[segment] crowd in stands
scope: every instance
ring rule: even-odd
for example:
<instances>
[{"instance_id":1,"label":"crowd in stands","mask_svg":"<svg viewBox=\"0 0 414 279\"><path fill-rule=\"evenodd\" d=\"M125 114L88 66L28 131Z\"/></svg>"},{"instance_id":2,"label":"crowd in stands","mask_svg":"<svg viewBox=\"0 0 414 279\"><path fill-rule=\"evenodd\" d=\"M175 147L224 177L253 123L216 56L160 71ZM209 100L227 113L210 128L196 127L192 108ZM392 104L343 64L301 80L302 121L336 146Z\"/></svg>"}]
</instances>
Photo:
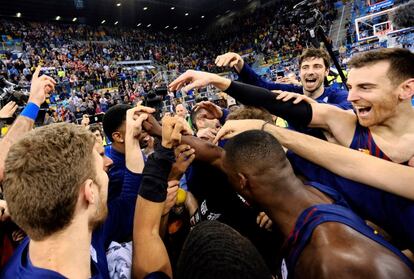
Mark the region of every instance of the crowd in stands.
<instances>
[{"instance_id":1,"label":"crowd in stands","mask_svg":"<svg viewBox=\"0 0 414 279\"><path fill-rule=\"evenodd\" d=\"M50 103L58 106L52 106L51 115L55 121L79 119L79 114L86 112L90 114L105 112L111 105L119 103L134 103L145 98L148 93L161 83L151 81L159 69L175 72L174 76L188 69L205 70L211 72L221 71L214 63L214 57L228 50L247 54L245 58L249 64L254 63L257 57L263 57L263 62L272 64L299 55L308 44L304 18L284 16L294 1L290 1L280 9L275 6L257 9L252 13L235 16L224 26L202 36L196 35L197 39L188 39L188 35L175 34L172 38L170 33L143 29L102 26L89 26L85 25L2 20L0 27L0 34L17 42L17 47L21 51L5 51L2 55L2 71L10 81L26 87L36 65L43 65L43 72L55 78L57 82L56 90L50 98ZM150 60L154 62L156 69L137 70L116 64L121 61L141 61ZM319 5L324 15L324 25L328 27L336 16L332 1L324 1ZM288 62L292 72L297 72L296 63ZM97 90L103 88L117 88L109 92ZM165 85L165 80L161 81Z\"/></svg>"}]
</instances>

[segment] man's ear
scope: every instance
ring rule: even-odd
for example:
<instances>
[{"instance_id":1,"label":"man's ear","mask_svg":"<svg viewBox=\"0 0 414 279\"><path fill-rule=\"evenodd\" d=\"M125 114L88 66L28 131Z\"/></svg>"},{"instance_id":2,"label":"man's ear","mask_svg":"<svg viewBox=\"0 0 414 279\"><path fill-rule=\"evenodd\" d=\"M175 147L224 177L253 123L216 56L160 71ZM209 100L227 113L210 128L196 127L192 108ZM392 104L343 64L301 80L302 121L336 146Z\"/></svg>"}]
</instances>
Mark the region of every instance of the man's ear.
<instances>
[{"instance_id":1,"label":"man's ear","mask_svg":"<svg viewBox=\"0 0 414 279\"><path fill-rule=\"evenodd\" d=\"M123 143L124 143L124 139L121 133L117 131L112 133L112 137L114 141L114 142Z\"/></svg>"},{"instance_id":2,"label":"man's ear","mask_svg":"<svg viewBox=\"0 0 414 279\"><path fill-rule=\"evenodd\" d=\"M412 79L408 79L401 84L399 90L400 90L399 94L399 98L400 100L404 100L413 98L414 94L414 78L410 78Z\"/></svg>"},{"instance_id":3,"label":"man's ear","mask_svg":"<svg viewBox=\"0 0 414 279\"><path fill-rule=\"evenodd\" d=\"M95 202L95 194L93 190L93 181L92 179L88 179L84 182L84 186L83 188L84 194L86 201L90 204L94 204Z\"/></svg>"},{"instance_id":4,"label":"man's ear","mask_svg":"<svg viewBox=\"0 0 414 279\"><path fill-rule=\"evenodd\" d=\"M241 173L237 173L239 180L239 184L240 188L243 192L247 190L248 186L248 180L245 175Z\"/></svg>"}]
</instances>

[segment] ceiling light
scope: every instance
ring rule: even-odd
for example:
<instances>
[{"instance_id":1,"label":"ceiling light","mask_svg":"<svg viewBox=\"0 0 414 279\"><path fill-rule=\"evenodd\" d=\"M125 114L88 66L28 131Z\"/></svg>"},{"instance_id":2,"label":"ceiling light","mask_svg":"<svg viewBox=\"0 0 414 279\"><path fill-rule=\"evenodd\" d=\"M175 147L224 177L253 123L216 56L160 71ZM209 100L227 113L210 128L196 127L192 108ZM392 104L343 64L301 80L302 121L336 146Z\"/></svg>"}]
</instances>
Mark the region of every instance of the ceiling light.
<instances>
[{"instance_id":1,"label":"ceiling light","mask_svg":"<svg viewBox=\"0 0 414 279\"><path fill-rule=\"evenodd\" d=\"M59 16L58 16L54 19L59 20L62 18Z\"/></svg>"},{"instance_id":2,"label":"ceiling light","mask_svg":"<svg viewBox=\"0 0 414 279\"><path fill-rule=\"evenodd\" d=\"M148 7L143 7L143 9L144 11L148 9Z\"/></svg>"},{"instance_id":3,"label":"ceiling light","mask_svg":"<svg viewBox=\"0 0 414 279\"><path fill-rule=\"evenodd\" d=\"M20 18L21 17L21 13L19 12L15 15Z\"/></svg>"},{"instance_id":4,"label":"ceiling light","mask_svg":"<svg viewBox=\"0 0 414 279\"><path fill-rule=\"evenodd\" d=\"M176 8L174 7L169 8L172 10L173 10Z\"/></svg>"},{"instance_id":5,"label":"ceiling light","mask_svg":"<svg viewBox=\"0 0 414 279\"><path fill-rule=\"evenodd\" d=\"M148 24L147 27L151 27L151 24Z\"/></svg>"},{"instance_id":6,"label":"ceiling light","mask_svg":"<svg viewBox=\"0 0 414 279\"><path fill-rule=\"evenodd\" d=\"M178 27L179 26L176 26L172 29L176 30Z\"/></svg>"},{"instance_id":7,"label":"ceiling light","mask_svg":"<svg viewBox=\"0 0 414 279\"><path fill-rule=\"evenodd\" d=\"M76 22L77 20L76 16L75 18L72 19L73 22Z\"/></svg>"},{"instance_id":8,"label":"ceiling light","mask_svg":"<svg viewBox=\"0 0 414 279\"><path fill-rule=\"evenodd\" d=\"M119 7L121 6L121 3L117 3L116 6Z\"/></svg>"},{"instance_id":9,"label":"ceiling light","mask_svg":"<svg viewBox=\"0 0 414 279\"><path fill-rule=\"evenodd\" d=\"M203 15L201 16L202 20L205 16Z\"/></svg>"},{"instance_id":10,"label":"ceiling light","mask_svg":"<svg viewBox=\"0 0 414 279\"><path fill-rule=\"evenodd\" d=\"M137 27L141 26L141 23L139 23L138 22Z\"/></svg>"},{"instance_id":11,"label":"ceiling light","mask_svg":"<svg viewBox=\"0 0 414 279\"><path fill-rule=\"evenodd\" d=\"M113 24L116 25L118 24L118 21L117 21Z\"/></svg>"},{"instance_id":12,"label":"ceiling light","mask_svg":"<svg viewBox=\"0 0 414 279\"><path fill-rule=\"evenodd\" d=\"M190 13L185 13L185 16L188 16L189 14Z\"/></svg>"},{"instance_id":13,"label":"ceiling light","mask_svg":"<svg viewBox=\"0 0 414 279\"><path fill-rule=\"evenodd\" d=\"M187 30L191 31L193 28L191 27Z\"/></svg>"},{"instance_id":14,"label":"ceiling light","mask_svg":"<svg viewBox=\"0 0 414 279\"><path fill-rule=\"evenodd\" d=\"M102 19L101 24L103 24L107 21L105 20L103 20Z\"/></svg>"},{"instance_id":15,"label":"ceiling light","mask_svg":"<svg viewBox=\"0 0 414 279\"><path fill-rule=\"evenodd\" d=\"M224 13L228 13L232 10L228 10Z\"/></svg>"},{"instance_id":16,"label":"ceiling light","mask_svg":"<svg viewBox=\"0 0 414 279\"><path fill-rule=\"evenodd\" d=\"M169 25L165 26L165 29L168 29L169 27Z\"/></svg>"}]
</instances>

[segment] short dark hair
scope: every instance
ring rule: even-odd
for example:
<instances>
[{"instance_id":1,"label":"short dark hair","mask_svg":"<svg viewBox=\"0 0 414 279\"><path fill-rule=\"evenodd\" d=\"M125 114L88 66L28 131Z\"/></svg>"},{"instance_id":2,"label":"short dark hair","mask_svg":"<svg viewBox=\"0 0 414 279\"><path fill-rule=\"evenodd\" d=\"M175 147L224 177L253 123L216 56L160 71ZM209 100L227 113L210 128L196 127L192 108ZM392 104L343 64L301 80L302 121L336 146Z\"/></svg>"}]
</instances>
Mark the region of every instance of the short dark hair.
<instances>
[{"instance_id":1,"label":"short dark hair","mask_svg":"<svg viewBox=\"0 0 414 279\"><path fill-rule=\"evenodd\" d=\"M88 179L95 179L96 175L93 153L95 141L93 134L82 126L68 123L58 123L41 127L32 131L10 148L5 164L4 194L8 204L13 221L26 232L32 240L41 240L67 227L72 221L78 199L80 187Z\"/></svg>"},{"instance_id":2,"label":"short dark hair","mask_svg":"<svg viewBox=\"0 0 414 279\"><path fill-rule=\"evenodd\" d=\"M414 53L407 49L399 48L384 48L381 49L369 51L353 56L350 60L348 64L349 68L359 68L375 64L381 61L387 61L391 64L388 70L388 76L392 83L396 85L402 82L407 79L414 78Z\"/></svg>"},{"instance_id":3,"label":"short dark hair","mask_svg":"<svg viewBox=\"0 0 414 279\"><path fill-rule=\"evenodd\" d=\"M285 167L289 164L284 151L280 143L269 133L259 130L251 130L242 133L230 139L224 146L225 152L225 161L235 169L238 170L247 168L253 171L262 171L272 167L278 167L281 169ZM252 166L252 162L254 162L254 166Z\"/></svg>"},{"instance_id":4,"label":"short dark hair","mask_svg":"<svg viewBox=\"0 0 414 279\"><path fill-rule=\"evenodd\" d=\"M324 62L326 69L329 69L330 67L330 58L328 52L321 48L306 48L302 53L299 58L299 66L301 66L304 61L310 58L322 58Z\"/></svg>"},{"instance_id":5,"label":"short dark hair","mask_svg":"<svg viewBox=\"0 0 414 279\"><path fill-rule=\"evenodd\" d=\"M230 278L253 279L271 279L272 277L262 257L250 241L228 226L217 221L205 221L195 226L185 241L178 263L177 270L177 278L182 279L208 279L212 278L219 279Z\"/></svg>"},{"instance_id":6,"label":"short dark hair","mask_svg":"<svg viewBox=\"0 0 414 279\"><path fill-rule=\"evenodd\" d=\"M126 119L126 113L128 109L132 108L132 106L127 104L119 104L110 108L105 114L103 118L103 128L106 136L112 141L113 141L112 134L118 130L122 125Z\"/></svg>"}]
</instances>

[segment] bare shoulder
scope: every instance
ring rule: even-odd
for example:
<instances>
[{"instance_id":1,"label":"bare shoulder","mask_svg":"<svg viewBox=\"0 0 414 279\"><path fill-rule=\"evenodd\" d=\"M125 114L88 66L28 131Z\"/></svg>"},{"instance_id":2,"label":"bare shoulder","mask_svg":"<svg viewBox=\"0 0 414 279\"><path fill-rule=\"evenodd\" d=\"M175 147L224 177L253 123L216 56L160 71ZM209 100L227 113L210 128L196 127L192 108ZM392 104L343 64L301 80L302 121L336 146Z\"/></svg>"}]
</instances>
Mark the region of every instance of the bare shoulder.
<instances>
[{"instance_id":1,"label":"bare shoulder","mask_svg":"<svg viewBox=\"0 0 414 279\"><path fill-rule=\"evenodd\" d=\"M354 112L351 110L344 110L333 105L327 104L321 104L317 103L312 105L312 120L310 126L317 128L321 128L325 130L331 134L334 140L334 143L338 143L344 146L348 146L351 144L355 130L358 119Z\"/></svg>"},{"instance_id":2,"label":"bare shoulder","mask_svg":"<svg viewBox=\"0 0 414 279\"><path fill-rule=\"evenodd\" d=\"M381 245L359 233L346 225L334 222L329 222L322 224L315 229L309 243L303 251L296 266L295 273L295 278L306 278L310 279L315 278L376 278L380 279L391 278L413 278L414 274L409 269L396 255Z\"/></svg>"}]
</instances>

